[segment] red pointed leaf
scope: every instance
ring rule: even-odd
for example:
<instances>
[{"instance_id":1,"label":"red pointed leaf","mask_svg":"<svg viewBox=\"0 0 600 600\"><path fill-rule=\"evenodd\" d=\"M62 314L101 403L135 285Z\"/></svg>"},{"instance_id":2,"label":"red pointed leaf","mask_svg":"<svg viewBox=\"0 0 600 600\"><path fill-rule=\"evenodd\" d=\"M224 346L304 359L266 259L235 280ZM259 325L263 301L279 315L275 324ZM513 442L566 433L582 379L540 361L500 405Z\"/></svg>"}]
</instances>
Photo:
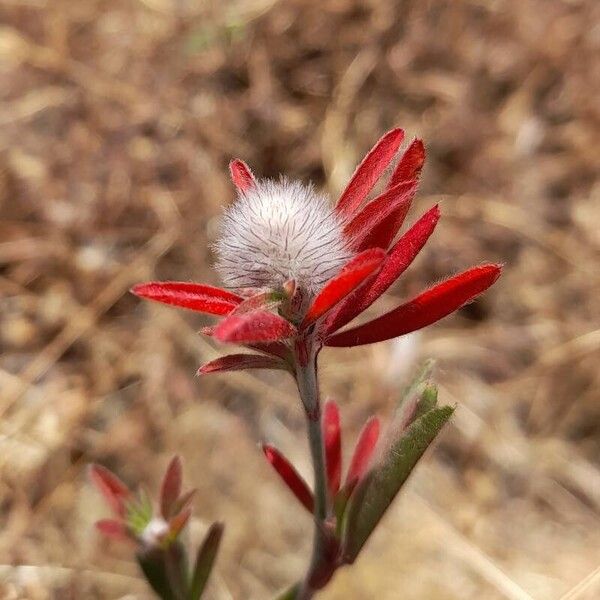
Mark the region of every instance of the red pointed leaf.
<instances>
[{"instance_id":1,"label":"red pointed leaf","mask_svg":"<svg viewBox=\"0 0 600 600\"><path fill-rule=\"evenodd\" d=\"M269 445L263 445L263 451L267 459L287 486L306 509L312 514L314 507L314 500L313 495L306 483L289 462L277 449Z\"/></svg>"},{"instance_id":2,"label":"red pointed leaf","mask_svg":"<svg viewBox=\"0 0 600 600\"><path fill-rule=\"evenodd\" d=\"M383 193L364 207L346 226L344 232L346 236L352 240L352 248L358 251L368 248L377 247L387 249L389 242L387 238L382 241L380 233L384 224L387 230L391 227L390 222L401 224L408 211L417 187L417 181L410 181L401 183Z\"/></svg>"},{"instance_id":3,"label":"red pointed leaf","mask_svg":"<svg viewBox=\"0 0 600 600\"><path fill-rule=\"evenodd\" d=\"M169 535L171 540L176 539L182 530L188 522L190 517L192 513L191 508L186 508L180 512L169 519Z\"/></svg>"},{"instance_id":4,"label":"red pointed leaf","mask_svg":"<svg viewBox=\"0 0 600 600\"><path fill-rule=\"evenodd\" d=\"M169 519L173 513L173 506L178 499L181 493L182 477L182 464L180 456L175 456L171 461L167 469L162 482L160 497L160 506L161 514L165 520Z\"/></svg>"},{"instance_id":5,"label":"red pointed leaf","mask_svg":"<svg viewBox=\"0 0 600 600\"><path fill-rule=\"evenodd\" d=\"M390 251L379 272L367 285L343 303L328 324L327 331L331 333L342 327L374 303L400 276L411 264L433 232L440 216L439 207L436 205L421 217L396 243Z\"/></svg>"},{"instance_id":6,"label":"red pointed leaf","mask_svg":"<svg viewBox=\"0 0 600 600\"><path fill-rule=\"evenodd\" d=\"M110 538L121 540L128 539L130 538L129 532L122 522L109 519L103 519L95 522L95 527L104 535Z\"/></svg>"},{"instance_id":7,"label":"red pointed leaf","mask_svg":"<svg viewBox=\"0 0 600 600\"><path fill-rule=\"evenodd\" d=\"M100 465L92 464L89 469L89 475L90 479L94 485L102 494L113 512L117 515L123 517L125 513L125 504L131 495L130 491L121 480L107 469Z\"/></svg>"},{"instance_id":8,"label":"red pointed leaf","mask_svg":"<svg viewBox=\"0 0 600 600\"><path fill-rule=\"evenodd\" d=\"M340 347L363 345L382 341L401 336L429 325L447 316L484 291L496 281L502 268L498 265L491 264L472 268L431 288L415 298L379 318L357 327L334 335L327 340L327 345Z\"/></svg>"},{"instance_id":9,"label":"red pointed leaf","mask_svg":"<svg viewBox=\"0 0 600 600\"><path fill-rule=\"evenodd\" d=\"M254 176L246 163L239 159L235 159L230 162L229 167L232 180L235 186L242 192L244 192L253 187L256 183Z\"/></svg>"},{"instance_id":10,"label":"red pointed leaf","mask_svg":"<svg viewBox=\"0 0 600 600\"><path fill-rule=\"evenodd\" d=\"M380 420L376 417L371 417L364 425L359 436L351 462L347 475L345 486L348 496L356 484L364 475L368 469L372 460L379 436L380 432Z\"/></svg>"},{"instance_id":11,"label":"red pointed leaf","mask_svg":"<svg viewBox=\"0 0 600 600\"><path fill-rule=\"evenodd\" d=\"M269 310L275 308L283 299L282 294L271 290L259 292L243 300L231 313L237 315L242 314L256 310Z\"/></svg>"},{"instance_id":12,"label":"red pointed leaf","mask_svg":"<svg viewBox=\"0 0 600 600\"><path fill-rule=\"evenodd\" d=\"M186 492L177 499L172 506L171 511L172 514L178 514L183 511L191 508L192 502L197 490L192 488L190 491Z\"/></svg>"},{"instance_id":13,"label":"red pointed leaf","mask_svg":"<svg viewBox=\"0 0 600 600\"><path fill-rule=\"evenodd\" d=\"M215 338L222 342L241 343L245 344L278 341L292 337L297 333L295 327L286 320L279 316L269 312L260 310L255 310L241 315L231 315L222 320L215 328L213 334Z\"/></svg>"},{"instance_id":14,"label":"red pointed leaf","mask_svg":"<svg viewBox=\"0 0 600 600\"><path fill-rule=\"evenodd\" d=\"M205 285L187 282L149 282L134 286L131 290L132 293L143 298L200 312L216 315L226 315L242 302L242 298L236 294L223 289Z\"/></svg>"},{"instance_id":15,"label":"red pointed leaf","mask_svg":"<svg viewBox=\"0 0 600 600\"><path fill-rule=\"evenodd\" d=\"M346 188L342 194L336 206L337 213L350 217L360 206L365 199L396 153L404 137L404 132L400 129L393 129L384 135L364 158L357 168Z\"/></svg>"},{"instance_id":16,"label":"red pointed leaf","mask_svg":"<svg viewBox=\"0 0 600 600\"><path fill-rule=\"evenodd\" d=\"M338 405L332 400L326 402L323 409L322 426L325 449L326 460L327 476L331 497L335 497L339 489L341 478L342 463L341 446L340 416Z\"/></svg>"},{"instance_id":17,"label":"red pointed leaf","mask_svg":"<svg viewBox=\"0 0 600 600\"><path fill-rule=\"evenodd\" d=\"M287 369L286 364L280 359L273 357L260 355L239 353L241 354L234 354L221 357L207 363L199 368L197 374L202 375L220 372L238 371L252 369Z\"/></svg>"},{"instance_id":18,"label":"red pointed leaf","mask_svg":"<svg viewBox=\"0 0 600 600\"><path fill-rule=\"evenodd\" d=\"M309 309L302 323L301 328L309 326L325 314L361 285L378 270L385 258L385 251L375 248L366 250L353 258L343 267L339 274L329 281L316 297Z\"/></svg>"},{"instance_id":19,"label":"red pointed leaf","mask_svg":"<svg viewBox=\"0 0 600 600\"><path fill-rule=\"evenodd\" d=\"M401 182L411 180L419 176L425 161L425 150L423 142L419 139L414 139L399 161L392 175L388 184L388 188L392 188Z\"/></svg>"}]
</instances>

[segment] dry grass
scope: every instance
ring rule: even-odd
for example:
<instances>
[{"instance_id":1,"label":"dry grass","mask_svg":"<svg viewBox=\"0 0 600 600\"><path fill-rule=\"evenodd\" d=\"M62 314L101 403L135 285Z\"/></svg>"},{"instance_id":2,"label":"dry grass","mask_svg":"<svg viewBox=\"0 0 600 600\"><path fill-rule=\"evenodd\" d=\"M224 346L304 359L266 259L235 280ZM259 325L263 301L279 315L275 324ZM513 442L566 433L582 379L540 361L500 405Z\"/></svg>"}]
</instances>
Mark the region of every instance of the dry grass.
<instances>
[{"instance_id":1,"label":"dry grass","mask_svg":"<svg viewBox=\"0 0 600 600\"><path fill-rule=\"evenodd\" d=\"M212 519L225 519L228 527L210 598L266 598L301 572L307 558L308 522L264 465L256 445L263 438L280 445L308 472L301 414L290 384L277 373L193 379L195 366L220 352L195 333L204 322L195 316L141 303L126 293L132 283L149 278L213 280L209 244L221 206L233 197L225 169L230 156L239 155L265 176L285 172L339 191L358 158L385 129L399 123L428 142L429 161L415 213L441 199L444 218L435 237L395 294L401 297L444 275L484 259L507 262L505 277L480 301L409 341L325 354L325 389L341 400L349 440L370 412L388 413L405 374L421 357L437 357L443 401L459 403L458 416L354 569L340 573L323 598L591 600L600 596L600 386L599 169L600 5L592 0L396 1L378 0L252 0L221 3L186 0L4 0L0 6L0 345L0 595L4 598L148 598L126 551L99 540L91 524L105 510L85 479L85 464L98 460L133 484L154 485L172 452L185 456L187 481L200 489L191 536L197 539Z\"/></svg>"}]
</instances>

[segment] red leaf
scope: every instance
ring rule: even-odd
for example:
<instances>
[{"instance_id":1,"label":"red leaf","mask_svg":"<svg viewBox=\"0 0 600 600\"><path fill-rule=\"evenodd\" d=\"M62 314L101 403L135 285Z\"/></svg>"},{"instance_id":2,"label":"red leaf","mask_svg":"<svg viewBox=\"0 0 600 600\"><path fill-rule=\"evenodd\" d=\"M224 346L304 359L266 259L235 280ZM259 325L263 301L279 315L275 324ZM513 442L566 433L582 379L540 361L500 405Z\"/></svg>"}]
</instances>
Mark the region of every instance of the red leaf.
<instances>
[{"instance_id":1,"label":"red leaf","mask_svg":"<svg viewBox=\"0 0 600 600\"><path fill-rule=\"evenodd\" d=\"M121 540L130 539L130 535L124 524L118 521L109 519L103 519L95 522L95 527L104 535L110 538Z\"/></svg>"},{"instance_id":2,"label":"red leaf","mask_svg":"<svg viewBox=\"0 0 600 600\"><path fill-rule=\"evenodd\" d=\"M337 213L347 216L352 215L360 206L365 199L396 153L404 137L404 132L400 129L393 129L384 135L370 151L359 165L341 196L336 206Z\"/></svg>"},{"instance_id":3,"label":"red leaf","mask_svg":"<svg viewBox=\"0 0 600 600\"><path fill-rule=\"evenodd\" d=\"M189 508L191 509L191 505L194 497L197 491L196 489L192 489L180 496L173 504L171 508L171 513L175 515Z\"/></svg>"},{"instance_id":4,"label":"red leaf","mask_svg":"<svg viewBox=\"0 0 600 600\"><path fill-rule=\"evenodd\" d=\"M181 531L185 526L189 520L189 519L193 511L189 508L187 508L172 517L169 521L169 534L172 539L176 539Z\"/></svg>"},{"instance_id":5,"label":"red leaf","mask_svg":"<svg viewBox=\"0 0 600 600\"><path fill-rule=\"evenodd\" d=\"M385 252L380 249L374 248L365 251L352 258L342 269L337 276L328 281L312 303L300 327L305 328L313 323L325 314L365 282L365 280L377 271L385 258Z\"/></svg>"},{"instance_id":6,"label":"red leaf","mask_svg":"<svg viewBox=\"0 0 600 600\"><path fill-rule=\"evenodd\" d=\"M359 436L346 478L345 489L348 497L356 484L364 475L369 467L379 438L380 428L380 420L376 417L371 417L364 425Z\"/></svg>"},{"instance_id":7,"label":"red leaf","mask_svg":"<svg viewBox=\"0 0 600 600\"><path fill-rule=\"evenodd\" d=\"M388 184L388 188L392 188L402 182L412 180L418 177L425 161L425 150L423 142L419 139L414 139L399 161L392 175Z\"/></svg>"},{"instance_id":8,"label":"red leaf","mask_svg":"<svg viewBox=\"0 0 600 600\"><path fill-rule=\"evenodd\" d=\"M197 374L200 375L215 373L253 369L287 369L285 363L281 360L273 357L251 354L239 353L241 354L234 354L221 357L207 363L198 369Z\"/></svg>"},{"instance_id":9,"label":"red leaf","mask_svg":"<svg viewBox=\"0 0 600 600\"><path fill-rule=\"evenodd\" d=\"M314 500L313 495L306 483L289 462L277 449L269 445L263 445L263 451L267 459L287 486L306 509L312 514L314 509Z\"/></svg>"},{"instance_id":10,"label":"red leaf","mask_svg":"<svg viewBox=\"0 0 600 600\"><path fill-rule=\"evenodd\" d=\"M226 315L244 300L238 295L223 289L205 285L187 282L149 282L135 286L131 289L132 293L143 298L200 312L216 315Z\"/></svg>"},{"instance_id":11,"label":"red leaf","mask_svg":"<svg viewBox=\"0 0 600 600\"><path fill-rule=\"evenodd\" d=\"M169 519L173 513L173 507L181 494L182 478L182 464L180 456L175 456L171 461L164 476L162 483L160 497L160 506L161 514L165 520Z\"/></svg>"},{"instance_id":12,"label":"red leaf","mask_svg":"<svg viewBox=\"0 0 600 600\"><path fill-rule=\"evenodd\" d=\"M131 494L129 490L121 480L107 469L99 465L94 464L89 467L89 476L92 482L104 497L113 512L122 518L125 513L125 505Z\"/></svg>"},{"instance_id":13,"label":"red leaf","mask_svg":"<svg viewBox=\"0 0 600 600\"><path fill-rule=\"evenodd\" d=\"M408 211L417 186L416 181L403 182L383 193L364 207L346 226L344 230L345 236L351 240L353 249L358 251L368 248L377 247L387 249L389 240L384 245L380 243L378 232L384 223L389 229L390 218L394 223L399 222L398 228Z\"/></svg>"},{"instance_id":14,"label":"red leaf","mask_svg":"<svg viewBox=\"0 0 600 600\"><path fill-rule=\"evenodd\" d=\"M501 265L490 264L475 267L443 282L424 292L415 298L379 318L357 327L334 335L327 340L327 345L340 347L361 345L379 342L401 336L429 325L443 318L456 310L491 286L500 277Z\"/></svg>"},{"instance_id":15,"label":"red leaf","mask_svg":"<svg viewBox=\"0 0 600 600\"><path fill-rule=\"evenodd\" d=\"M390 251L379 272L370 283L344 302L328 324L327 330L330 334L342 327L370 306L390 287L411 264L433 232L440 216L439 207L436 205L425 214L401 237Z\"/></svg>"},{"instance_id":16,"label":"red leaf","mask_svg":"<svg viewBox=\"0 0 600 600\"><path fill-rule=\"evenodd\" d=\"M260 310L256 310L240 315L231 315L222 320L215 328L213 334L215 338L222 342L240 343L247 344L261 342L274 342L293 337L297 332L294 326L281 317L272 313Z\"/></svg>"},{"instance_id":17,"label":"red leaf","mask_svg":"<svg viewBox=\"0 0 600 600\"><path fill-rule=\"evenodd\" d=\"M322 420L322 427L325 449L327 476L331 496L335 497L339 489L341 478L342 463L341 446L340 416L338 406L335 402L330 400L324 406Z\"/></svg>"},{"instance_id":18,"label":"red leaf","mask_svg":"<svg viewBox=\"0 0 600 600\"><path fill-rule=\"evenodd\" d=\"M230 162L229 167L232 180L234 184L238 189L239 191L244 192L253 187L256 183L254 176L246 163L239 159L235 159Z\"/></svg>"}]
</instances>

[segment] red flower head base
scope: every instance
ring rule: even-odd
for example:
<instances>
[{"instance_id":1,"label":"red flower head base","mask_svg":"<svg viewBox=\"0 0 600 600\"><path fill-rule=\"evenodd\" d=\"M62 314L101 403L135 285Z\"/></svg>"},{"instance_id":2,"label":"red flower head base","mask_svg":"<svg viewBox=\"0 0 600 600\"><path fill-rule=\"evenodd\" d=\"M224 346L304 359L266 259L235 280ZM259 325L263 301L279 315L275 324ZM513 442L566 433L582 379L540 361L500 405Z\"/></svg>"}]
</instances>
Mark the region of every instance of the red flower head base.
<instances>
[{"instance_id":1,"label":"red flower head base","mask_svg":"<svg viewBox=\"0 0 600 600\"><path fill-rule=\"evenodd\" d=\"M136 285L132 291L138 296L224 318L215 327L203 330L220 341L244 345L262 354L234 354L203 365L199 373L256 368L294 368L293 340L310 335L317 346L357 346L391 339L430 325L455 311L492 285L499 275L501 267L495 263L474 267L437 285L380 317L357 327L342 329L378 299L409 266L434 230L440 215L438 206L434 206L393 243L411 205L425 157L424 145L415 139L401 157L383 193L368 202L367 197L396 154L404 137L402 129L394 129L382 137L360 164L334 208L329 207L325 198L312 189L295 182L256 180L248 167L240 160L233 160L229 168L238 193L238 201L226 212L216 248L218 269L233 291L187 282L154 282Z\"/></svg>"}]
</instances>

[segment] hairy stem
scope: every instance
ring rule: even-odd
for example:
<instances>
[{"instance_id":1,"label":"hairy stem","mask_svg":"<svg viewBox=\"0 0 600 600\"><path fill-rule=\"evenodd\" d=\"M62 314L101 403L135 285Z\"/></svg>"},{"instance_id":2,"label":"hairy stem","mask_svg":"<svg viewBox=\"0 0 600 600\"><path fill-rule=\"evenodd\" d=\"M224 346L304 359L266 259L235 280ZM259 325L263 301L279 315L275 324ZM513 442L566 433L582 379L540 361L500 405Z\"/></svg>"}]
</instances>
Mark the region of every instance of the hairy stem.
<instances>
[{"instance_id":1,"label":"hairy stem","mask_svg":"<svg viewBox=\"0 0 600 600\"><path fill-rule=\"evenodd\" d=\"M313 597L315 590L314 580L323 568L323 564L326 560L326 521L329 509L324 446L321 424L321 411L317 375L316 358L317 352L309 340L305 340L303 345L296 354L296 377L299 393L306 412L309 443L314 473L314 494L315 498L314 511L314 531L312 557L306 576L297 596L297 600L308 600Z\"/></svg>"}]
</instances>

